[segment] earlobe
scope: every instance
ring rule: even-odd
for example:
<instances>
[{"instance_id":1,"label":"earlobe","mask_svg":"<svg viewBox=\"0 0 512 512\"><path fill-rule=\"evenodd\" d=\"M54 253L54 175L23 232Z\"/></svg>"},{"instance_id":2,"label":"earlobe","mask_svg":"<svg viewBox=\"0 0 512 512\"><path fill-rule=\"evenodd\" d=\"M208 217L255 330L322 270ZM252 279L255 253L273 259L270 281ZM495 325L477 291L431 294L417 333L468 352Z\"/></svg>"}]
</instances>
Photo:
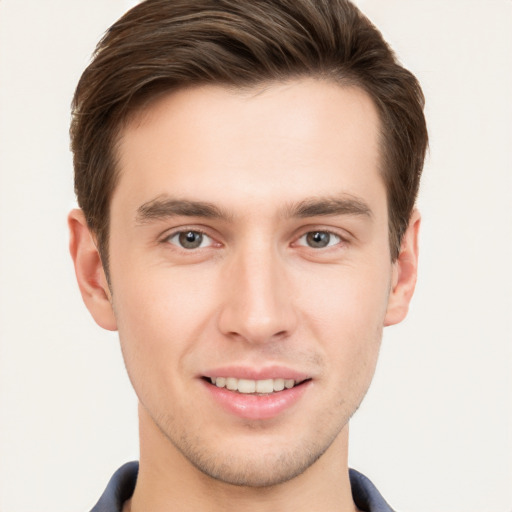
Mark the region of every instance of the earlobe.
<instances>
[{"instance_id":1,"label":"earlobe","mask_svg":"<svg viewBox=\"0 0 512 512\"><path fill-rule=\"evenodd\" d=\"M401 247L399 255L397 259L394 263L392 288L390 292L387 311L384 323L385 326L393 325L399 323L406 317L411 299L413 295L417 279L418 257L418 237L421 217L418 211L414 209L408 227L402 239Z\"/></svg>"},{"instance_id":2,"label":"earlobe","mask_svg":"<svg viewBox=\"0 0 512 512\"><path fill-rule=\"evenodd\" d=\"M111 302L110 292L98 249L94 239L88 227L83 211L79 209L73 209L68 216L68 222L70 233L70 239L69 248L74 264L76 277L83 300L94 319L100 326L108 330L116 330L117 326Z\"/></svg>"}]
</instances>

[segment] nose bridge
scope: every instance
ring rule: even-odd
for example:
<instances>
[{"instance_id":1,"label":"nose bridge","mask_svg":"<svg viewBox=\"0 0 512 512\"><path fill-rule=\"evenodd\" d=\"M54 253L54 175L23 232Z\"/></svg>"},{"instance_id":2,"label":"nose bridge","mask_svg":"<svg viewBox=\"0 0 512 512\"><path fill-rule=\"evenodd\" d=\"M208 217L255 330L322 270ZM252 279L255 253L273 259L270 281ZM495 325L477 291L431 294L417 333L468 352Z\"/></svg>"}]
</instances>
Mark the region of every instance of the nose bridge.
<instances>
[{"instance_id":1,"label":"nose bridge","mask_svg":"<svg viewBox=\"0 0 512 512\"><path fill-rule=\"evenodd\" d=\"M289 335L294 328L295 321L291 293L288 282L284 259L275 246L271 241L260 238L243 245L239 250L234 253L226 277L225 299L220 317L220 327L223 332L232 336L238 336L249 342L260 343Z\"/></svg>"}]
</instances>

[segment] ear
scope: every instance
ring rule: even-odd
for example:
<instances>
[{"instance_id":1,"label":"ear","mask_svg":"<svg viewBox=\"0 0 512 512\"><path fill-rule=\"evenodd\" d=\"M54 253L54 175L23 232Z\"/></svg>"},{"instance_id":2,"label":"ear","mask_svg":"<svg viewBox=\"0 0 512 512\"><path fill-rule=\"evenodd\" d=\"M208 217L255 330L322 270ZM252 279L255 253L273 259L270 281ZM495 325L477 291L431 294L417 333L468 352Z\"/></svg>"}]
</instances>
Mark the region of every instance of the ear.
<instances>
[{"instance_id":1,"label":"ear","mask_svg":"<svg viewBox=\"0 0 512 512\"><path fill-rule=\"evenodd\" d=\"M73 209L68 216L68 223L70 231L70 241L69 248L74 264L76 277L84 303L98 325L108 330L118 330L111 302L110 291L99 253L93 235L88 228L84 213L79 209Z\"/></svg>"},{"instance_id":2,"label":"ear","mask_svg":"<svg viewBox=\"0 0 512 512\"><path fill-rule=\"evenodd\" d=\"M402 239L400 251L397 259L393 264L392 286L389 298L387 311L384 323L385 326L393 325L399 323L406 317L411 299L413 295L417 278L418 256L418 236L421 218L418 211L414 209L408 227Z\"/></svg>"}]
</instances>

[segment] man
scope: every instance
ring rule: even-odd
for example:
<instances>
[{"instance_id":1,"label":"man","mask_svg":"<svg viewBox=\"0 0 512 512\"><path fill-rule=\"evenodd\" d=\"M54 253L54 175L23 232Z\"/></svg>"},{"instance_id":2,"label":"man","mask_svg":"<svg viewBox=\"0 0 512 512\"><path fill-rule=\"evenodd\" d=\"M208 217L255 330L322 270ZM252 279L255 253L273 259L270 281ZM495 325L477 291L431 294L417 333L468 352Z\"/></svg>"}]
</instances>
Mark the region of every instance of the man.
<instances>
[{"instance_id":1,"label":"man","mask_svg":"<svg viewBox=\"0 0 512 512\"><path fill-rule=\"evenodd\" d=\"M377 29L348 1L297 0L147 0L130 11L107 31L77 87L71 132L79 210L70 212L71 251L83 300L99 326L118 331L126 367L139 400L140 462L125 465L115 474L93 511L234 510L391 511L370 480L348 468L348 422L366 393L376 365L383 327L404 319L416 281L419 214L414 208L427 141L421 90L415 78L398 64Z\"/></svg>"}]
</instances>

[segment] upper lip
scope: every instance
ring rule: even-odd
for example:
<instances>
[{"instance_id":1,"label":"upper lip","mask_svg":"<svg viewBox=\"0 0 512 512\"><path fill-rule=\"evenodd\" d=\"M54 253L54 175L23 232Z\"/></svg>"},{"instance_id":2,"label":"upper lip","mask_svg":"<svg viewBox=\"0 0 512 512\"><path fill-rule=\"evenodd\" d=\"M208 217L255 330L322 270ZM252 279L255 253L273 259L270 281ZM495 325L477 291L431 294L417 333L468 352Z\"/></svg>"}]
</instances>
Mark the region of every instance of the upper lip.
<instances>
[{"instance_id":1,"label":"upper lip","mask_svg":"<svg viewBox=\"0 0 512 512\"><path fill-rule=\"evenodd\" d=\"M275 379L292 379L296 381L302 381L311 378L311 376L304 372L298 371L285 366L271 366L262 368L258 368L243 366L224 366L205 371L200 377L211 377L215 378L220 377L232 377L240 379L258 380Z\"/></svg>"}]
</instances>

